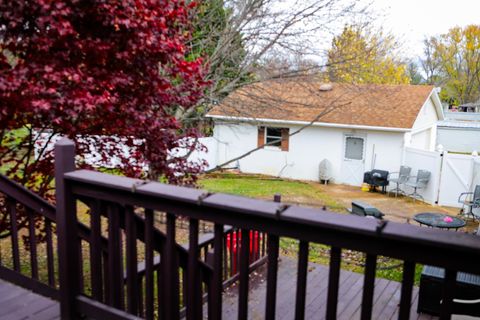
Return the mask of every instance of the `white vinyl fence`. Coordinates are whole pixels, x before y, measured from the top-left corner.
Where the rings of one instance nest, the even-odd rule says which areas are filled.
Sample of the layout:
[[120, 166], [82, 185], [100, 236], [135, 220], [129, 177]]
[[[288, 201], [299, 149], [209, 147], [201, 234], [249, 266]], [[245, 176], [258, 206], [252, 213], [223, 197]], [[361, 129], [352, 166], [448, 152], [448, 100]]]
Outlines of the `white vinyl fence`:
[[[89, 145], [89, 153], [85, 154], [83, 160], [87, 164], [95, 167], [114, 168], [119, 166], [122, 161], [119, 157], [110, 155], [108, 151], [114, 150], [115, 149], [123, 154], [126, 159], [130, 159], [130, 164], [135, 164], [135, 159], [129, 156], [132, 154], [132, 149], [125, 144], [123, 139], [119, 137], [111, 136], [108, 138], [112, 141], [105, 146], [105, 150], [103, 155], [98, 151], [95, 144], [101, 136], [77, 136], [82, 143]], [[49, 131], [41, 132], [34, 131], [35, 137], [34, 155], [36, 159], [53, 150], [56, 142], [58, 142], [63, 136], [59, 134], [53, 134]], [[136, 139], [135, 144], [140, 145], [143, 140]], [[143, 169], [147, 170], [147, 166], [143, 164]]]
[[[200, 152], [195, 150], [189, 157], [188, 160], [192, 162], [199, 162], [205, 160], [207, 161], [208, 165], [205, 170], [215, 167], [217, 165], [216, 156], [217, 153], [216, 148], [217, 144], [213, 137], [205, 137], [199, 138], [199, 142], [208, 150]], [[113, 168], [117, 167], [121, 164], [121, 160], [117, 157], [112, 156], [108, 157], [102, 157], [96, 149], [93, 143], [90, 146], [90, 153], [86, 154], [83, 160], [88, 164], [96, 167]], [[35, 132], [36, 135], [35, 140], [36, 141], [34, 151], [36, 160], [42, 154], [52, 151], [56, 142], [61, 139], [61, 135], [54, 135], [50, 132]], [[121, 138], [117, 138], [111, 143], [122, 152], [127, 159], [131, 153], [131, 151], [129, 147], [123, 143]], [[171, 156], [184, 156], [189, 150], [177, 149], [171, 150]], [[89, 137], [87, 136], [83, 138], [84, 142], [89, 142]], [[143, 142], [137, 139], [136, 143], [139, 145]], [[148, 170], [148, 166], [144, 165], [144, 170]]]
[[[424, 198], [426, 202], [445, 206], [460, 207], [458, 200], [460, 193], [473, 191], [475, 185], [480, 184], [480, 157], [472, 155], [454, 154], [446, 152], [432, 151], [428, 151], [407, 147], [405, 150], [404, 165], [412, 167], [412, 175], [415, 175], [419, 169], [427, 170], [431, 172], [431, 178], [426, 189], [419, 190], [419, 192]], [[407, 192], [411, 192], [410, 188]]]
[[188, 160], [195, 162], [202, 160], [207, 160], [208, 166], [204, 169], [207, 170], [213, 168], [217, 165], [217, 157], [216, 159], [217, 151], [217, 144], [213, 137], [202, 137], [204, 138], [199, 138], [199, 142], [204, 146], [205, 146], [207, 150], [201, 152], [195, 151], [189, 156]]
[[[426, 202], [434, 204], [437, 200], [438, 190], [438, 186], [441, 179], [440, 177], [441, 163], [442, 158], [441, 153], [424, 150], [408, 147], [405, 148], [404, 165], [412, 167], [411, 175], [416, 177], [418, 170], [427, 170], [431, 172], [430, 180], [426, 188], [417, 190], [419, 194], [421, 194]], [[414, 190], [402, 185], [401, 188], [407, 188], [406, 192], [410, 194]], [[415, 180], [413, 176], [412, 180]]]

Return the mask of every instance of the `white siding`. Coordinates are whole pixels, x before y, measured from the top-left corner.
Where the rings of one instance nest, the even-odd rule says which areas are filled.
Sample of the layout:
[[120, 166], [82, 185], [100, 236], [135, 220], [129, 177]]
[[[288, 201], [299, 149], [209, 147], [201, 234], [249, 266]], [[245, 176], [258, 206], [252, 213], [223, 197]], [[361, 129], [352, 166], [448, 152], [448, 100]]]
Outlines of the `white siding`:
[[434, 125], [436, 124], [436, 123], [439, 119], [435, 106], [431, 97], [425, 102], [425, 103], [418, 114], [416, 119], [412, 128], [413, 131]]
[[434, 151], [437, 144], [436, 139], [436, 124], [439, 119], [436, 108], [433, 101], [431, 96], [425, 103], [418, 114], [416, 119], [412, 128], [411, 141], [411, 146], [416, 148]]
[[419, 149], [434, 151], [430, 148], [431, 144], [431, 130], [430, 128], [413, 134], [412, 133], [411, 146], [412, 147]]
[[[341, 183], [341, 175], [345, 134], [353, 134], [366, 137], [365, 171], [372, 169], [372, 162], [375, 161], [375, 168], [393, 171], [398, 171], [402, 158], [402, 153], [404, 134], [399, 133], [364, 130], [352, 130], [336, 128], [310, 127], [289, 138], [289, 151], [283, 151], [269, 147], [260, 150], [238, 161], [239, 169], [246, 173], [256, 173], [305, 180], [318, 180], [318, 167], [321, 160], [328, 159], [332, 164], [334, 182]], [[236, 124], [216, 122], [214, 136], [219, 144], [217, 150], [217, 163], [220, 164], [257, 147], [257, 126], [245, 123]], [[291, 133], [300, 127], [288, 126]]]
[[437, 133], [437, 143], [442, 145], [446, 151], [455, 152], [461, 152], [470, 153], [474, 151], [480, 151], [480, 129], [456, 128], [445, 128], [439, 127]]

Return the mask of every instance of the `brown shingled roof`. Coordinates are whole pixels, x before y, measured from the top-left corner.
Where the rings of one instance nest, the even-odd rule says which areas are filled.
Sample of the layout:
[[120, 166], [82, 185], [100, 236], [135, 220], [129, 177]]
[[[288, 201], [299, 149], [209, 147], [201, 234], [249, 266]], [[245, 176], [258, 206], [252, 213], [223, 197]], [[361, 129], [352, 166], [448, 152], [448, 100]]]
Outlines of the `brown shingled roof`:
[[[275, 80], [262, 82], [246, 86], [233, 92], [218, 105], [213, 108], [209, 114], [215, 116], [242, 117], [258, 119], [268, 119], [298, 121], [309, 121], [351, 125], [376, 126], [398, 128], [411, 128], [420, 110], [433, 90], [433, 86], [413, 85], [367, 85], [333, 84], [326, 85], [316, 81]], [[329, 85], [331, 90], [323, 91], [322, 87], [328, 89]]]

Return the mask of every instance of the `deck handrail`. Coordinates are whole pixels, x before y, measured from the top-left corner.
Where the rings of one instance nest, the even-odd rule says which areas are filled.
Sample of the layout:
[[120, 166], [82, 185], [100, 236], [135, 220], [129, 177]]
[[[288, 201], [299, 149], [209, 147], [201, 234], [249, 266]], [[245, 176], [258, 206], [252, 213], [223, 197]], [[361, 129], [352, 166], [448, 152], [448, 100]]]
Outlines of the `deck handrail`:
[[[309, 242], [331, 245], [329, 282], [326, 315], [328, 319], [335, 319], [337, 304], [341, 255], [343, 248], [366, 253], [366, 263], [362, 300], [361, 319], [371, 318], [377, 256], [381, 255], [403, 260], [403, 275], [399, 319], [407, 319], [410, 310], [415, 267], [417, 263], [435, 265], [446, 269], [441, 312], [443, 318], [448, 318], [451, 311], [456, 275], [458, 271], [480, 274], [480, 239], [474, 235], [423, 228], [407, 224], [376, 220], [301, 207], [225, 194], [209, 193], [201, 190], [145, 181], [85, 170], [74, 170], [71, 165], [69, 170], [64, 170], [56, 177], [64, 182], [62, 186], [63, 205], [58, 212], [67, 218], [66, 224], [75, 224], [75, 204], [78, 198], [87, 198], [109, 204], [109, 232], [113, 237], [109, 244], [121, 242], [119, 216], [128, 220], [133, 211], [124, 216], [119, 214], [119, 208], [143, 208], [145, 216], [147, 264], [145, 274], [148, 279], [153, 279], [155, 250], [161, 252], [164, 264], [157, 276], [163, 284], [157, 287], [163, 289], [157, 301], [153, 296], [153, 284], [146, 288], [146, 307], [151, 308], [146, 318], [153, 317], [154, 299], [158, 302], [159, 313], [169, 319], [179, 318], [180, 302], [180, 290], [185, 298], [188, 320], [202, 317], [202, 291], [198, 273], [198, 220], [214, 222], [215, 228], [213, 243], [212, 274], [208, 284], [208, 316], [213, 319], [221, 319], [222, 301], [222, 274], [224, 269], [222, 255], [226, 254], [223, 232], [224, 225], [233, 226], [238, 232], [236, 239], [239, 259], [238, 319], [246, 319], [248, 315], [248, 278], [252, 245], [257, 233], [267, 234], [268, 244], [266, 319], [275, 319], [276, 274], [278, 266], [279, 237], [289, 237], [299, 240], [298, 267], [295, 314], [298, 319], [304, 318]], [[175, 219], [180, 216], [190, 219], [188, 258], [188, 263], [182, 270], [184, 278], [180, 289], [178, 261], [173, 249], [175, 245]], [[97, 312], [93, 305], [85, 306], [88, 302], [77, 284], [81, 279], [70, 279], [70, 285], [64, 293], [74, 302], [81, 299], [82, 303], [70, 309], [62, 309], [62, 314], [73, 318], [83, 314], [92, 317], [109, 311], [105, 305]], [[167, 212], [167, 238], [162, 248], [156, 248], [147, 234], [152, 226], [156, 212]], [[125, 319], [137, 311], [122, 305], [123, 289], [115, 285], [115, 279], [123, 277], [120, 269], [108, 270], [114, 297], [107, 302], [112, 311], [126, 310]], [[80, 262], [75, 255], [69, 257], [64, 273], [73, 274]], [[69, 152], [73, 162], [73, 145], [65, 140], [63, 145], [71, 150], [60, 156], [66, 159]], [[136, 251], [127, 249], [127, 262], [136, 259]], [[120, 258], [112, 256], [109, 266], [116, 268]], [[75, 248], [76, 243], [67, 241], [65, 250]], [[127, 240], [128, 247], [129, 228], [125, 228]], [[127, 263], [127, 273], [134, 265]], [[127, 281], [127, 292], [133, 283]], [[127, 301], [136, 298], [128, 295]], [[116, 248], [112, 245], [110, 255]]]
[[[255, 230], [263, 229], [269, 233], [303, 240], [323, 243], [361, 251], [366, 241], [374, 254], [380, 255], [387, 254], [395, 258], [406, 258], [406, 253], [417, 262], [425, 264], [433, 264], [448, 268], [456, 268], [460, 271], [475, 273], [480, 272], [477, 268], [480, 264], [475, 258], [480, 258], [480, 240], [478, 236], [464, 233], [444, 232], [437, 229], [420, 227], [413, 225], [339, 214], [325, 210], [290, 206], [276, 202], [218, 193], [212, 193], [205, 197], [206, 191], [154, 182], [144, 183], [133, 191], [131, 186], [137, 184], [139, 180], [85, 170], [79, 170], [65, 174], [66, 180], [72, 183], [73, 191], [77, 194], [113, 202], [117, 201], [124, 204], [146, 205], [153, 209], [220, 223]], [[449, 259], [443, 259], [447, 252], [455, 255]], [[335, 234], [349, 235], [341, 240]], [[228, 217], [224, 212], [235, 213]], [[386, 243], [395, 246], [387, 248]], [[402, 245], [410, 245], [403, 249]]]

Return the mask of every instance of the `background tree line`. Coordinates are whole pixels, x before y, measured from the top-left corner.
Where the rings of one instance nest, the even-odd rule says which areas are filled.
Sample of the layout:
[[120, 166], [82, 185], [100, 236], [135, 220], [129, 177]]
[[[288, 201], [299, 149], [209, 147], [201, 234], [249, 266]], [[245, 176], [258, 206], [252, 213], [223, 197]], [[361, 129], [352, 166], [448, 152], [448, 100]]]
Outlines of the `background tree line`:
[[[200, 112], [195, 114], [200, 118], [208, 111], [210, 106], [220, 101], [233, 90], [253, 82], [302, 76], [307, 76], [321, 81], [342, 82], [357, 84], [369, 83], [380, 84], [430, 84], [442, 87], [441, 98], [446, 102], [457, 104], [476, 101], [479, 97], [479, 47], [480, 37], [479, 26], [471, 25], [464, 28], [456, 27], [445, 34], [432, 36], [424, 41], [424, 54], [420, 57], [408, 57], [402, 50], [402, 44], [390, 33], [375, 25], [376, 15], [367, 8], [355, 3], [341, 5], [336, 1], [300, 1], [284, 10], [272, 10], [282, 1], [270, 0], [212, 0], [203, 2], [195, 23], [198, 34], [192, 41], [192, 46], [199, 52], [207, 53], [206, 63], [209, 69], [208, 77], [213, 82], [201, 104]], [[328, 51], [319, 50], [314, 41], [328, 34], [333, 36]], [[339, 32], [338, 25], [343, 22], [343, 28]]]
[[457, 27], [450, 29], [448, 33], [428, 38], [424, 40], [424, 55], [420, 60], [421, 66], [425, 75], [425, 83], [432, 84], [442, 87], [441, 98], [450, 104], [457, 105], [464, 103], [475, 102], [480, 98], [480, 25], [470, 25], [463, 28]]

